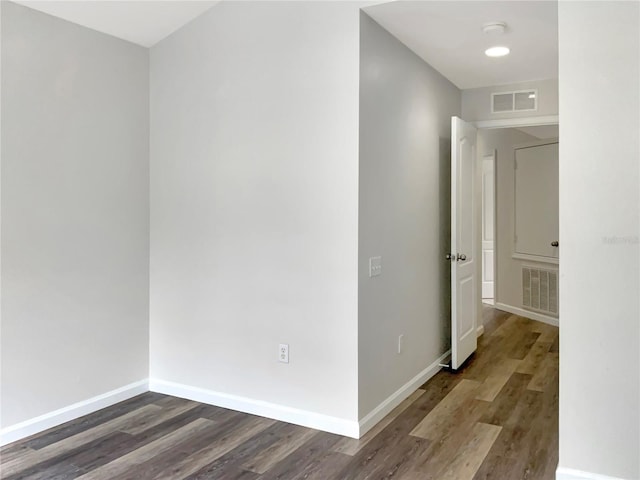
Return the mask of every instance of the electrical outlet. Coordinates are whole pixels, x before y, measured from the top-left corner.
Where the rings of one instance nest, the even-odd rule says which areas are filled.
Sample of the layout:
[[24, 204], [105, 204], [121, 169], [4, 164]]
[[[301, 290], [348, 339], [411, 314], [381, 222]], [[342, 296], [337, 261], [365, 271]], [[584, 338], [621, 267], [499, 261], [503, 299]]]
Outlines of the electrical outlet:
[[400, 334], [398, 338], [398, 346], [397, 353], [400, 354], [401, 354], [404, 346], [404, 335], [402, 334]]
[[280, 344], [279, 347], [279, 351], [278, 358], [280, 362], [285, 363], [289, 363], [289, 345], [287, 344]]

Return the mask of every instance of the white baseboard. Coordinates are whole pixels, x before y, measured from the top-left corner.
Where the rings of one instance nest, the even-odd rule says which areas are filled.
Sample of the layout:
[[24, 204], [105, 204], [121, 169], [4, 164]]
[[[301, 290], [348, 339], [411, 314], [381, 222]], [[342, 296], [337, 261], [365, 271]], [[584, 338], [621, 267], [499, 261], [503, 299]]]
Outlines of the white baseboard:
[[479, 337], [483, 335], [484, 333], [484, 325], [481, 325], [477, 327], [477, 337]]
[[67, 422], [110, 406], [148, 391], [148, 380], [145, 379], [68, 406], [19, 423], [0, 430], [0, 447], [5, 445]]
[[558, 467], [556, 471], [556, 480], [625, 480], [625, 479], [587, 472], [562, 467]]
[[554, 326], [559, 327], [559, 319], [535, 312], [529, 311], [524, 309], [501, 303], [495, 302], [495, 308], [501, 310], [534, 320], [535, 320]]
[[156, 392], [233, 410], [256, 415], [324, 431], [354, 438], [358, 438], [359, 428], [358, 422], [308, 411], [273, 403], [225, 393], [208, 390], [201, 388], [158, 379], [150, 379], [149, 388], [152, 392]]
[[422, 385], [441, 370], [440, 364], [451, 354], [450, 349], [431, 364], [381, 403], [363, 418], [359, 423], [359, 436], [362, 436], [373, 427]]

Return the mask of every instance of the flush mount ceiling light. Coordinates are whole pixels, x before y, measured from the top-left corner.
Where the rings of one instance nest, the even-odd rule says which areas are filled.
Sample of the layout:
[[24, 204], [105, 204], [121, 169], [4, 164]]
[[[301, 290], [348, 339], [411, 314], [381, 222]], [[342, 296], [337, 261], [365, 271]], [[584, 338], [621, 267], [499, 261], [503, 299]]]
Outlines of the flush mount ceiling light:
[[482, 26], [482, 31], [486, 34], [497, 34], [499, 35], [505, 32], [507, 26], [506, 22], [496, 21], [487, 23]]
[[485, 54], [490, 57], [500, 57], [508, 55], [510, 53], [510, 49], [508, 47], [502, 46], [495, 46], [490, 48], [485, 51]]

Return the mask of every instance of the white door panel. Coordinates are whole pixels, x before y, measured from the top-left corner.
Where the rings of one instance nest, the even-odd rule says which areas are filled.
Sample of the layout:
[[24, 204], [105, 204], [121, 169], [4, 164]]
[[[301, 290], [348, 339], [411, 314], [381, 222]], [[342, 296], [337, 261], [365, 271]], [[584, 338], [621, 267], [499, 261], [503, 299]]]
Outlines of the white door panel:
[[483, 157], [482, 163], [483, 173], [482, 171], [483, 217], [482, 240], [484, 241], [493, 243], [494, 229], [494, 194], [495, 190], [494, 185], [494, 162], [495, 156], [493, 154]]
[[493, 270], [494, 270], [493, 264], [493, 260], [494, 250], [483, 250], [483, 264], [487, 266], [483, 271], [483, 282], [494, 282]]
[[[476, 336], [475, 327], [475, 318], [474, 314], [473, 303], [465, 302], [461, 302], [459, 305], [458, 314], [456, 319], [458, 335], [460, 340], [465, 340], [468, 335]], [[474, 294], [474, 280], [472, 276], [467, 276], [459, 282], [457, 292], [458, 296], [462, 298], [471, 298]]]
[[482, 270], [482, 299], [494, 299], [494, 259], [493, 255], [494, 247], [495, 184], [495, 152], [491, 154], [483, 156], [482, 161]]
[[451, 232], [452, 314], [452, 350], [451, 365], [452, 369], [458, 369], [462, 364], [477, 348], [476, 321], [477, 316], [476, 287], [477, 283], [476, 270], [478, 258], [474, 241], [475, 221], [475, 193], [474, 189], [476, 149], [476, 128], [456, 117], [452, 117], [451, 207]]
[[515, 164], [516, 170], [515, 177], [516, 207], [515, 220], [515, 251], [520, 254], [531, 255], [554, 258], [558, 258], [559, 250], [551, 244], [559, 239], [559, 222], [558, 218], [559, 204], [558, 184], [559, 146], [557, 142], [548, 144], [515, 149]]
[[488, 250], [483, 248], [483, 263], [482, 294], [482, 299], [494, 299], [494, 250]]

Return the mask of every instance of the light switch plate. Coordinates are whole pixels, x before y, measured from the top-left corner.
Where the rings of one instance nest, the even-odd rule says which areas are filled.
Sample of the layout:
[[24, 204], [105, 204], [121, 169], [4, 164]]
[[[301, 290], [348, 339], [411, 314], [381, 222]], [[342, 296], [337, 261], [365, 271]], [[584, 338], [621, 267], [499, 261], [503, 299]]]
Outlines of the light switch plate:
[[369, 277], [373, 277], [381, 275], [382, 271], [382, 259], [381, 255], [376, 257], [370, 257], [369, 262]]

